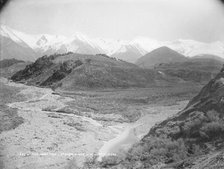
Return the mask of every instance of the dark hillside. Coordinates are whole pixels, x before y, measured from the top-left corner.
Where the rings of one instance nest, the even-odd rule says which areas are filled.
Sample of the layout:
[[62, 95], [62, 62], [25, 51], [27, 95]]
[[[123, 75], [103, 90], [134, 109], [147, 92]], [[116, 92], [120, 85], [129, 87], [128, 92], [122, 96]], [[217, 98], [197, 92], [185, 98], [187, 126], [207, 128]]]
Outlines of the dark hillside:
[[147, 68], [153, 68], [153, 67], [162, 63], [168, 63], [183, 62], [188, 60], [188, 58], [181, 54], [165, 46], [154, 50], [151, 52], [143, 56], [137, 60], [136, 64], [140, 66], [140, 67]]
[[146, 69], [142, 69], [135, 65], [124, 61], [115, 59], [102, 54], [94, 55], [88, 55], [68, 53], [69, 54], [52, 55], [48, 57], [44, 56], [38, 59], [32, 64], [28, 65], [25, 69], [20, 71], [13, 75], [11, 79], [15, 81], [19, 81], [30, 85], [34, 85], [50, 87], [55, 88], [59, 87], [66, 90], [94, 88], [116, 88], [139, 87], [148, 87], [154, 85], [166, 85], [177, 82], [179, 79], [175, 78], [164, 77], [159, 73], [153, 70]]

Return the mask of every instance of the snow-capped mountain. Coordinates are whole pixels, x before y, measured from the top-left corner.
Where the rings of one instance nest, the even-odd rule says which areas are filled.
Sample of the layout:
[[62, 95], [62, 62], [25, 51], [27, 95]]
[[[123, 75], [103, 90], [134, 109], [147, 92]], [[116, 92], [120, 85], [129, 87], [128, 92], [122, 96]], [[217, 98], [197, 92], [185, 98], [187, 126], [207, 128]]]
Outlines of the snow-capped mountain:
[[143, 37], [138, 37], [133, 40], [129, 42], [131, 43], [129, 44], [133, 45], [138, 46], [145, 50], [147, 52], [144, 54], [151, 52], [153, 50], [162, 46], [164, 46], [163, 42], [162, 42], [155, 40]]
[[4, 26], [3, 26], [1, 27], [0, 28], [0, 60], [7, 59], [15, 58], [19, 60], [23, 60], [32, 61], [36, 59], [36, 54], [32, 48], [21, 38], [15, 34], [12, 30]]
[[[17, 43], [21, 46], [26, 47], [31, 49], [33, 53], [37, 56], [36, 58], [25, 58], [25, 55], [23, 59], [24, 60], [34, 60], [38, 57], [45, 55], [48, 55], [56, 53], [63, 53], [71, 51], [72, 52], [89, 54], [93, 54], [104, 53], [104, 52], [98, 44], [94, 43], [89, 39], [85, 36], [80, 33], [76, 33], [75, 35], [70, 38], [58, 35], [41, 34], [37, 35], [32, 35], [17, 31], [6, 26], [1, 26], [0, 29], [0, 35], [4, 37], [5, 38], [9, 39], [15, 43]], [[5, 53], [6, 47], [0, 49], [2, 53]], [[15, 51], [14, 57], [16, 57], [16, 53]], [[11, 49], [13, 47], [7, 46]], [[1, 55], [1, 59], [3, 58]], [[26, 53], [25, 50], [24, 53]]]
[[128, 41], [120, 40], [107, 39], [95, 38], [97, 39], [92, 39], [92, 42], [96, 44], [101, 47], [102, 51], [103, 49], [104, 54], [106, 54], [110, 56], [114, 54], [116, 51], [120, 51], [119, 50], [123, 45], [127, 45], [128, 43]]
[[65, 47], [67, 50], [68, 51], [77, 52], [75, 53], [90, 54], [94, 54], [105, 53], [103, 49], [96, 43], [95, 43], [90, 39], [86, 36], [80, 33], [75, 33], [75, 34], [71, 39], [67, 39], [66, 43], [65, 41], [64, 43]]
[[224, 58], [224, 42], [220, 42], [205, 43], [192, 40], [175, 40], [177, 41], [170, 42], [166, 42], [164, 45], [171, 48], [171, 49], [175, 50], [180, 53], [186, 56], [192, 57], [197, 55], [208, 54], [216, 55], [221, 57]]
[[125, 44], [127, 45], [122, 45], [120, 48], [110, 55], [112, 57], [119, 58], [119, 59], [133, 63], [135, 63], [136, 60], [147, 53], [144, 49], [137, 45]]
[[[18, 53], [22, 58], [26, 60], [33, 60], [44, 55], [48, 55], [56, 53], [63, 53], [71, 51], [75, 53], [90, 54], [103, 54], [134, 63], [137, 59], [153, 50], [163, 46], [166, 46], [186, 56], [191, 57], [196, 55], [209, 54], [216, 55], [224, 58], [224, 42], [205, 43], [192, 40], [180, 40], [163, 42], [143, 37], [138, 37], [130, 41], [123, 40], [103, 39], [97, 38], [93, 39], [86, 36], [80, 33], [74, 33], [74, 35], [68, 38], [64, 36], [58, 35], [41, 34], [33, 35], [21, 32], [10, 28], [6, 26], [0, 26], [1, 46], [1, 59], [10, 55], [9, 57], [17, 57]], [[13, 50], [9, 50], [11, 47]]]

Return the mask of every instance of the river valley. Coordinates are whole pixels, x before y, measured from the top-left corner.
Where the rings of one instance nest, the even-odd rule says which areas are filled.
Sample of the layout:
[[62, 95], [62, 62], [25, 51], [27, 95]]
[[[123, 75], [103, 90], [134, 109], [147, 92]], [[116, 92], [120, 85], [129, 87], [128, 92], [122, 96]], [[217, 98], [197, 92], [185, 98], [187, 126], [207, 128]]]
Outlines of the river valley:
[[18, 115], [24, 119], [24, 122], [13, 130], [3, 131], [0, 136], [1, 159], [4, 163], [5, 169], [31, 169], [29, 168], [37, 169], [41, 168], [52, 169], [63, 169], [69, 167], [69, 161], [75, 161], [75, 165], [81, 167], [86, 158], [94, 155], [98, 155], [98, 160], [102, 160], [103, 157], [109, 155], [115, 155], [121, 151], [125, 151], [132, 145], [140, 140], [150, 129], [153, 125], [175, 114], [182, 109], [187, 103], [187, 101], [180, 101], [173, 105], [162, 105], [148, 106], [145, 110], [143, 115], [136, 121], [132, 123], [124, 122], [119, 122], [108, 124], [90, 117], [79, 115], [72, 113], [65, 113], [57, 111], [67, 106], [67, 103], [72, 101], [73, 98], [57, 95], [50, 89], [37, 87], [11, 82], [5, 79], [1, 78], [1, 82], [8, 86], [17, 87], [21, 90], [19, 94], [25, 97], [26, 101], [15, 102], [7, 104], [9, 107], [18, 109]]

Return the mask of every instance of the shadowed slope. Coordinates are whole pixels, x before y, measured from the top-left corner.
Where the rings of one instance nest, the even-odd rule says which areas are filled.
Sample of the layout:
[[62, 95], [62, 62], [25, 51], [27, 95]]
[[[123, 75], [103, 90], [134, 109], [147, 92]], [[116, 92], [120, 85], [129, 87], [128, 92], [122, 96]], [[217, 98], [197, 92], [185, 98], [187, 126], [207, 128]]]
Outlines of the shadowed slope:
[[164, 46], [154, 50], [151, 52], [143, 56], [137, 60], [136, 64], [140, 66], [140, 67], [147, 68], [151, 68], [155, 66], [156, 65], [163, 63], [181, 62], [186, 61], [187, 59], [185, 56], [169, 48]]
[[142, 69], [135, 65], [130, 63], [112, 58], [102, 54], [94, 55], [88, 55], [68, 53], [69, 54], [52, 55], [48, 57], [47, 56], [37, 59], [35, 63], [28, 65], [25, 69], [18, 72], [12, 76], [12, 80], [17, 81], [24, 82], [31, 85], [35, 85], [51, 87], [55, 88], [59, 87], [62, 89], [71, 90], [83, 88], [113, 88], [140, 87], [147, 87], [158, 84], [159, 85], [166, 85], [170, 83], [175, 83], [178, 79], [164, 77], [159, 73], [153, 70]]

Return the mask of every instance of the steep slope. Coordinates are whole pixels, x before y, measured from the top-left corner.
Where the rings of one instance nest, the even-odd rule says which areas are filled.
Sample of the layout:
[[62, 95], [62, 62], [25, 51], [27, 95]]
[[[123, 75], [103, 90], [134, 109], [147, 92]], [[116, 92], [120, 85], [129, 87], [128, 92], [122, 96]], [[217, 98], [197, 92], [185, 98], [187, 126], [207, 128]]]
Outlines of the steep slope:
[[0, 30], [0, 42], [1, 46], [0, 51], [1, 53], [0, 60], [7, 59], [15, 58], [19, 60], [33, 61], [36, 59], [36, 55], [32, 48], [31, 48], [22, 40], [17, 36], [9, 29], [6, 27], [2, 27], [1, 25]]
[[[124, 161], [117, 164], [125, 168], [149, 168], [153, 167], [182, 169], [187, 168], [202, 168], [206, 166], [208, 169], [221, 168], [224, 164], [224, 160], [219, 157], [223, 155], [224, 142], [224, 67], [220, 73], [205, 86], [198, 95], [191, 100], [185, 109], [174, 116], [154, 126], [144, 138], [129, 151]], [[216, 168], [214, 165], [216, 162]]]
[[142, 69], [135, 65], [127, 62], [108, 57], [107, 55], [97, 54], [99, 55], [87, 55], [68, 53], [66, 54], [62, 54], [52, 55], [48, 57], [44, 56], [36, 60], [36, 62], [27, 66], [25, 69], [20, 71], [13, 75], [11, 79], [15, 81], [18, 81], [33, 85], [45, 86], [54, 88], [59, 87], [62, 89], [71, 90], [83, 88], [107, 88], [130, 87], [146, 87], [158, 84], [161, 85], [166, 85], [170, 83], [175, 83], [179, 79], [174, 79], [170, 80], [168, 77], [164, 77], [159, 73], [155, 71]]
[[169, 48], [164, 46], [165, 47], [161, 47], [145, 55], [137, 60], [136, 64], [142, 67], [147, 68], [151, 68], [155, 66], [156, 65], [163, 63], [179, 62], [183, 62], [187, 60], [188, 59], [184, 56]]
[[145, 50], [145, 51], [150, 52], [160, 47], [165, 46], [167, 45], [163, 42], [160, 42], [160, 41], [144, 37], [138, 37], [129, 42], [131, 45], [138, 46]]
[[50, 55], [56, 53], [66, 53], [67, 51], [66, 47], [65, 46], [66, 37], [62, 36], [57, 36], [45, 34], [41, 35], [39, 35], [39, 36], [36, 40], [34, 45], [33, 46], [33, 50], [34, 48], [35, 52], [39, 54], [39, 56], [46, 55]]
[[67, 51], [70, 51], [75, 53], [86, 54], [94, 54], [105, 53], [102, 49], [101, 47], [96, 44], [91, 41], [93, 40], [91, 40], [85, 36], [79, 33], [76, 33], [74, 37], [71, 39], [73, 40], [71, 40], [66, 43]]
[[224, 62], [224, 61], [219, 60], [209, 55], [203, 56], [205, 55], [201, 56], [198, 56], [191, 58], [184, 62], [175, 63], [171, 63], [161, 64], [155, 67], [155, 70], [159, 71], [167, 75], [168, 75], [180, 78], [186, 81], [190, 81], [202, 83], [206, 83], [212, 79], [216, 74], [217, 73]]
[[1, 53], [0, 60], [6, 59], [10, 59], [15, 58], [19, 60], [32, 61], [34, 61], [36, 59], [36, 55], [35, 53], [29, 46], [21, 45], [17, 43], [16, 43], [9, 38], [1, 36], [0, 37], [1, 46], [0, 53]]

